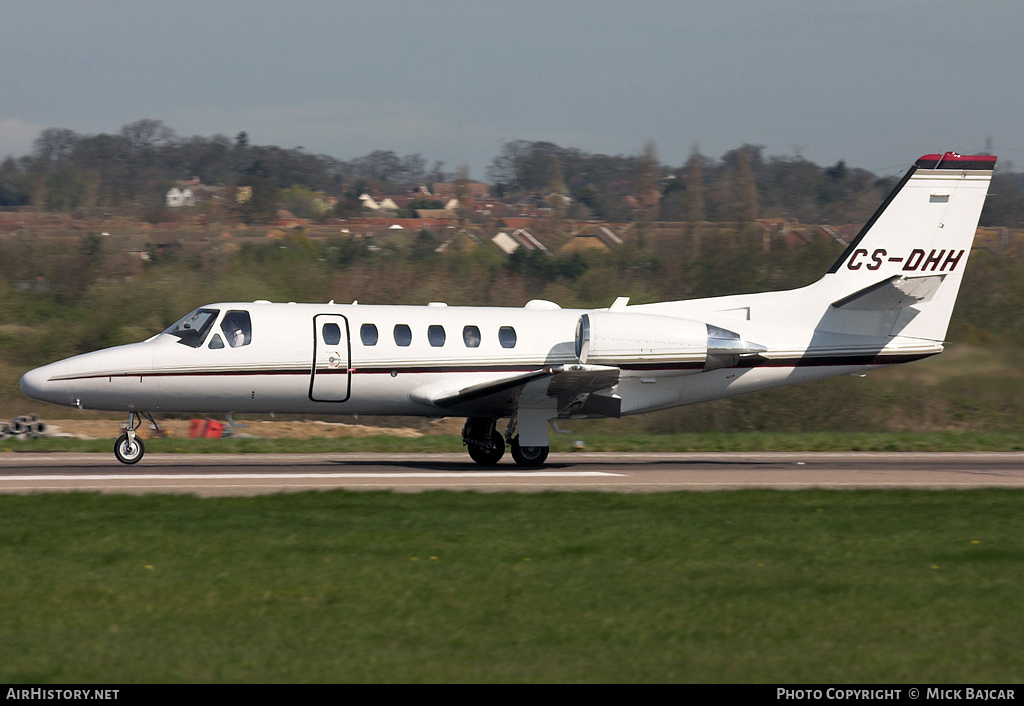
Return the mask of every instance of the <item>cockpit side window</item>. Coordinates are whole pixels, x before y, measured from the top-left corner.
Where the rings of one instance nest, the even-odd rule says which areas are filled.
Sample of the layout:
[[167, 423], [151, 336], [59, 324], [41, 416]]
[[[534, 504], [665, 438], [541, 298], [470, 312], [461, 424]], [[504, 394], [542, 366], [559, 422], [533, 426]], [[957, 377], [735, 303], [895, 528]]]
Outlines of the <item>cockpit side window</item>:
[[183, 318], [167, 329], [163, 333], [169, 334], [178, 337], [181, 344], [195, 348], [201, 347], [219, 313], [218, 309], [198, 309]]
[[249, 312], [242, 310], [230, 310], [224, 317], [221, 325], [221, 329], [230, 347], [235, 348], [251, 344], [251, 336], [252, 332]]

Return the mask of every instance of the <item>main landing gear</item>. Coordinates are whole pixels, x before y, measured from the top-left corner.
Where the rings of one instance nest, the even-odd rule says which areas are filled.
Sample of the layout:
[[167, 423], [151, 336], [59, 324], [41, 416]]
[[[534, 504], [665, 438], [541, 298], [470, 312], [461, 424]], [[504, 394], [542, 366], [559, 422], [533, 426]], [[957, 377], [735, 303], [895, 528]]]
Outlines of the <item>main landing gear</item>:
[[155, 428], [159, 428], [150, 413], [144, 412], [138, 413], [130, 411], [128, 422], [125, 427], [125, 433], [118, 438], [114, 445], [114, 455], [121, 463], [129, 465], [137, 463], [144, 456], [145, 448], [143, 441], [137, 435], [137, 430], [141, 424], [143, 417], [152, 423]]
[[[471, 458], [478, 464], [484, 466], [495, 465], [503, 457], [505, 450], [505, 437], [495, 429], [496, 420], [491, 418], [472, 417], [467, 419], [462, 432], [463, 441]], [[508, 440], [511, 454], [517, 465], [524, 467], [538, 467], [544, 464], [549, 452], [549, 446], [520, 446], [518, 434]], [[514, 432], [514, 426], [510, 424], [510, 430]]]
[[526, 467], [538, 467], [544, 464], [549, 452], [549, 446], [520, 446], [518, 436], [510, 440], [510, 447], [511, 455], [518, 465]]
[[505, 451], [505, 442], [503, 436], [495, 429], [496, 419], [472, 417], [467, 419], [462, 431], [463, 441], [471, 458], [479, 465], [494, 465], [501, 459]]

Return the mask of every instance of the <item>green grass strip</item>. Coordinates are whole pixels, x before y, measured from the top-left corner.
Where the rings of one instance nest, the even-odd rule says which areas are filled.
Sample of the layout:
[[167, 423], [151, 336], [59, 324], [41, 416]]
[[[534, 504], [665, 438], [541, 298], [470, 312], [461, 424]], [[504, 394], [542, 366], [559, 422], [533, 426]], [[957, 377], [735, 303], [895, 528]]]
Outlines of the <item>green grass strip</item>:
[[0, 497], [0, 683], [279, 682], [546, 682], [1001, 683], [1018, 681], [1024, 672], [1024, 492], [1012, 490], [930, 491], [750, 491], [712, 493], [621, 494], [559, 493], [528, 494], [333, 492], [237, 498], [63, 494]]

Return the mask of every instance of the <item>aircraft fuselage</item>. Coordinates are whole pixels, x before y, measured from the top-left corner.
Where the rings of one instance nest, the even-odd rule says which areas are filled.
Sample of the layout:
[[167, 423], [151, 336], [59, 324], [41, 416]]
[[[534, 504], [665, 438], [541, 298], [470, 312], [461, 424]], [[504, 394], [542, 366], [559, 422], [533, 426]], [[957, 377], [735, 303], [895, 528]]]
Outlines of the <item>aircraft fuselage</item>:
[[[612, 366], [582, 366], [574, 348], [580, 316], [603, 313], [587, 310], [477, 307], [219, 303], [201, 307], [212, 319], [201, 340], [187, 340], [165, 332], [145, 341], [72, 357], [31, 371], [21, 382], [27, 395], [53, 403], [95, 410], [205, 413], [267, 413], [510, 416], [517, 396], [496, 394], [439, 405], [436, 400], [468, 388], [544, 370], [599, 369]], [[618, 400], [615, 413], [604, 414], [609, 405], [561, 409], [556, 417], [618, 416], [645, 412], [800, 381], [865, 370], [869, 366], [901, 361], [879, 354], [877, 346], [842, 356], [811, 355], [798, 330], [781, 356], [767, 351], [748, 362], [737, 359], [732, 365], [707, 370], [707, 354], [701, 345], [688, 359], [619, 361], [615, 369], [618, 379], [609, 398]], [[234, 348], [226, 342], [221, 322], [242, 311], [252, 323], [248, 341]], [[670, 316], [657, 316], [668, 324], [696, 323]], [[918, 357], [940, 350], [933, 346], [911, 352]], [[625, 346], [642, 346], [645, 342], [634, 336]]]

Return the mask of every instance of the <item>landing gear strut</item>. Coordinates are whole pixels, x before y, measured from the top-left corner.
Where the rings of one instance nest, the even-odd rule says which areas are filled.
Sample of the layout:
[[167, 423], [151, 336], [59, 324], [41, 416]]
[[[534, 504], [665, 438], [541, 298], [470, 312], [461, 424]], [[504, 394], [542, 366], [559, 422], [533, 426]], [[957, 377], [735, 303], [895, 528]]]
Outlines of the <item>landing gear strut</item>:
[[144, 417], [152, 423], [155, 428], [159, 428], [150, 413], [144, 412], [138, 413], [130, 412], [125, 434], [121, 435], [114, 444], [114, 455], [121, 463], [129, 465], [137, 463], [144, 456], [145, 448], [143, 441], [137, 435], [137, 431]]
[[538, 467], [543, 465], [549, 453], [549, 445], [537, 446], [521, 445], [520, 441], [519, 414], [517, 414], [510, 422], [505, 434], [508, 441], [511, 453], [517, 465], [524, 467]]
[[492, 418], [469, 417], [466, 422], [462, 431], [463, 442], [467, 447], [470, 456], [478, 465], [494, 465], [501, 459], [505, 451], [505, 442], [502, 434], [495, 429], [496, 420]]

